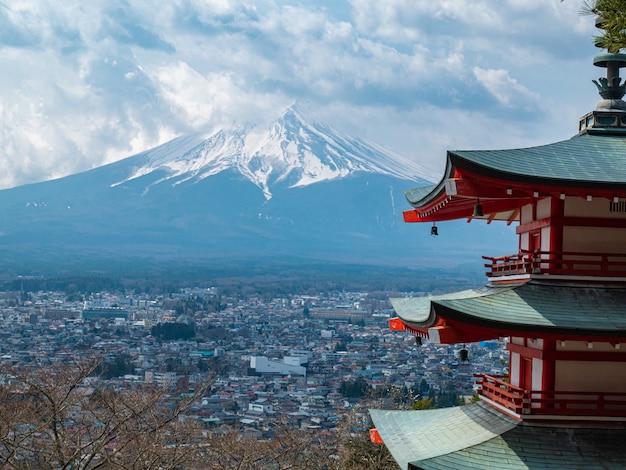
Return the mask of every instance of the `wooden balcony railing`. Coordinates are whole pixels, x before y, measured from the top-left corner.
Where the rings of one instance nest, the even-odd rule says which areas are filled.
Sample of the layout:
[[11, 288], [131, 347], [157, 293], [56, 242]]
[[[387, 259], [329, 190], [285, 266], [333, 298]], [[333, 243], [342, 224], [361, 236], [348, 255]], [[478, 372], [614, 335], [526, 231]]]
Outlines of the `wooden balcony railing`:
[[615, 277], [626, 277], [626, 254], [590, 253], [580, 252], [528, 251], [523, 250], [519, 253], [500, 257], [482, 257], [489, 262], [483, 265], [490, 270], [486, 273], [488, 277], [494, 277], [527, 274], [582, 276]]
[[577, 391], [544, 391], [526, 390], [512, 385], [499, 378], [482, 374], [474, 374], [477, 394], [509, 410], [523, 418], [527, 416], [542, 417], [546, 419], [559, 416], [596, 418], [617, 417], [626, 417], [626, 393], [593, 392]]

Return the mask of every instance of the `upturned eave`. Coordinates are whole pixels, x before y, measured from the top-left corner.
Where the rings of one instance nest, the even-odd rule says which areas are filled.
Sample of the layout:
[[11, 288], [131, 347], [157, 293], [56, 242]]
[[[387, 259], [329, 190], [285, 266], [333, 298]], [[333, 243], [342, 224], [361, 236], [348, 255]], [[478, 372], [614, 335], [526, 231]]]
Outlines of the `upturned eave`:
[[548, 339], [561, 339], [623, 342], [626, 337], [626, 320], [622, 317], [623, 306], [626, 302], [626, 287], [623, 283], [602, 285], [571, 285], [554, 282], [542, 282], [533, 280], [510, 285], [490, 285], [465, 291], [430, 297], [390, 299], [399, 320], [406, 326], [406, 330], [428, 337], [436, 343], [447, 344], [478, 341], [502, 337], [531, 335]]
[[[529, 171], [525, 174], [505, 171], [501, 168], [486, 165], [494, 160], [492, 153], [498, 154], [501, 159], [506, 159], [509, 152], [513, 154], [523, 152], [525, 148], [507, 151], [473, 152], [448, 152], [446, 168], [443, 179], [435, 185], [405, 191], [405, 196], [413, 209], [403, 212], [404, 222], [434, 222], [459, 219], [505, 220], [509, 223], [519, 220], [519, 211], [522, 206], [535, 199], [546, 197], [562, 199], [569, 197], [576, 197], [588, 200], [599, 198], [615, 201], [626, 199], [626, 184], [617, 182], [605, 175], [589, 174], [586, 179], [574, 180], [574, 175], [561, 179], [553, 175], [542, 176]], [[482, 164], [481, 159], [485, 154], [491, 157]], [[475, 210], [479, 203], [482, 210], [482, 215]], [[616, 163], [626, 167], [626, 158], [621, 162]]]

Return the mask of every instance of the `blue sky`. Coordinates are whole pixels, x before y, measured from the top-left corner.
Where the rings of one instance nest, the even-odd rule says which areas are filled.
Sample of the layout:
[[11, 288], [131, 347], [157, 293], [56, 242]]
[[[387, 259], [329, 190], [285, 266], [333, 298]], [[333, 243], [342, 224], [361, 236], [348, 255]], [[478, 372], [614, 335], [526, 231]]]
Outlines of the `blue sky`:
[[28, 0], [0, 2], [0, 189], [71, 174], [124, 158], [180, 135], [223, 125], [270, 122], [292, 103], [299, 102], [313, 117], [353, 136], [371, 140], [423, 164], [435, 174], [441, 170], [446, 149], [503, 148], [537, 145], [568, 138], [577, 132], [577, 119], [593, 108], [600, 98], [591, 80], [604, 75], [604, 70], [593, 67], [592, 58], [601, 51], [592, 46], [593, 18], [579, 14], [583, 1], [535, 0], [323, 0], [319, 1], [161, 0]]

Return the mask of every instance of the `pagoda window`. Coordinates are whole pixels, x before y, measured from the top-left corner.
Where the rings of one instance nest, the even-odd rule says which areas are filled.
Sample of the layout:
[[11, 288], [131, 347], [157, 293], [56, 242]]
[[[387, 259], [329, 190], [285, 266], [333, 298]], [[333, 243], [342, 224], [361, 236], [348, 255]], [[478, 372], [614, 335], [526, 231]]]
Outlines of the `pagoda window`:
[[611, 201], [609, 207], [609, 212], [616, 213], [626, 213], [626, 201]]

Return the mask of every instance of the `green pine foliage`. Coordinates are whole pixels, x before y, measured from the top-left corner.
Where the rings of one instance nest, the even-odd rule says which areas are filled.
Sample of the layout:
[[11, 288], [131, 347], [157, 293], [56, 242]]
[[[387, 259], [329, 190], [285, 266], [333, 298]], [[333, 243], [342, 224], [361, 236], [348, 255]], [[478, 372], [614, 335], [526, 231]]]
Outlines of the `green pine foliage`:
[[594, 40], [596, 46], [611, 53], [617, 53], [626, 48], [626, 0], [597, 0], [585, 2], [582, 10], [584, 14], [594, 15], [598, 17], [598, 25], [604, 32], [596, 37]]

